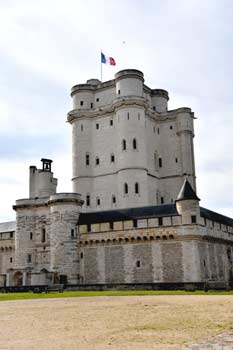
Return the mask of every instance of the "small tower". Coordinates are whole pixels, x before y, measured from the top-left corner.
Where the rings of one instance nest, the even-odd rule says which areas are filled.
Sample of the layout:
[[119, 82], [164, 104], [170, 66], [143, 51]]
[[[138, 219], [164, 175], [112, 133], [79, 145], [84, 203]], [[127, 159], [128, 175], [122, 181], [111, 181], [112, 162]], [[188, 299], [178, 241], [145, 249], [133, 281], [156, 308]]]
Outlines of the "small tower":
[[176, 200], [176, 207], [179, 214], [181, 215], [182, 219], [182, 224], [193, 224], [200, 223], [200, 210], [199, 203], [200, 199], [197, 196], [192, 187], [187, 179], [185, 179], [184, 184], [183, 184]]
[[30, 166], [30, 178], [29, 193], [29, 197], [32, 198], [39, 197], [37, 198], [46, 197], [56, 193], [57, 181], [57, 179], [53, 177], [53, 174], [51, 170], [51, 166], [52, 160], [43, 158], [41, 159], [42, 163], [42, 169], [38, 169], [34, 166]]

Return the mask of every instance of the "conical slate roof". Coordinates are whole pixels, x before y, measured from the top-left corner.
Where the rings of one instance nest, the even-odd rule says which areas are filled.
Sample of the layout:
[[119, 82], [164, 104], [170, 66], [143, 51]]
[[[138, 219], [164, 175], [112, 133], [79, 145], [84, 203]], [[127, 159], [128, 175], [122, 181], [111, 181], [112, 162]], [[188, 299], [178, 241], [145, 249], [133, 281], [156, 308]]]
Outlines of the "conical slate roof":
[[200, 200], [197, 196], [195, 192], [187, 179], [184, 182], [178, 195], [176, 201], [187, 200]]

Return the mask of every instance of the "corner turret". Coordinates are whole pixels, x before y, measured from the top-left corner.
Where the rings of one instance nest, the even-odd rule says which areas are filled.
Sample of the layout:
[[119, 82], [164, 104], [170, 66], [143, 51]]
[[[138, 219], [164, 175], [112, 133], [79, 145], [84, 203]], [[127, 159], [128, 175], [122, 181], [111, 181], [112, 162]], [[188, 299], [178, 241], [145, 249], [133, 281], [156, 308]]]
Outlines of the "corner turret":
[[43, 158], [41, 159], [42, 163], [42, 169], [37, 169], [37, 167], [35, 166], [30, 166], [29, 170], [30, 174], [29, 194], [29, 198], [33, 198], [38, 197], [38, 198], [47, 197], [51, 195], [56, 193], [57, 183], [57, 179], [53, 177], [53, 174], [51, 170], [51, 166], [52, 160]]
[[184, 183], [181, 188], [176, 200], [176, 207], [179, 214], [181, 215], [182, 219], [182, 224], [193, 224], [200, 223], [201, 220], [200, 215], [200, 210], [199, 203], [200, 199], [198, 197], [187, 179], [185, 179]]

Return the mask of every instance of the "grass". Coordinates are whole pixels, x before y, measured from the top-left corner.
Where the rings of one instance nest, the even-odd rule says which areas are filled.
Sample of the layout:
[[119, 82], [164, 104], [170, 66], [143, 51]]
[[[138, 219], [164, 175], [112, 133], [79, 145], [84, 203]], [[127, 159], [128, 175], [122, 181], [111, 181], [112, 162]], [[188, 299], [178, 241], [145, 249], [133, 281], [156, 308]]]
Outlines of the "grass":
[[110, 291], [66, 291], [62, 293], [52, 292], [46, 294], [44, 293], [34, 293], [30, 292], [24, 293], [0, 293], [0, 301], [16, 300], [35, 299], [59, 298], [63, 298], [68, 297], [68, 298], [77, 297], [86, 297], [109, 296], [115, 296], [152, 295], [195, 295], [233, 295], [233, 291], [221, 291], [211, 290], [207, 292], [201, 291], [189, 292], [178, 290], [169, 291], [135, 290], [112, 290]]

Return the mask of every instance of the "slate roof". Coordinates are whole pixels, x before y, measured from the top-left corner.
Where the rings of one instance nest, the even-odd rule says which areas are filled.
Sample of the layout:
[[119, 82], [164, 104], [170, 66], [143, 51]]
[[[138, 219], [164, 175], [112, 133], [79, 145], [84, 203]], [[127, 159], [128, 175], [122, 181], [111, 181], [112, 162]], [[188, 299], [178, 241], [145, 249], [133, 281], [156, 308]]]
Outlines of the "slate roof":
[[176, 209], [176, 204], [164, 204], [166, 205], [150, 206], [134, 208], [121, 209], [105, 211], [98, 212], [82, 213], [80, 215], [78, 224], [80, 225], [84, 224], [109, 222], [120, 221], [149, 218], [156, 217], [175, 216], [179, 215]]
[[195, 192], [187, 179], [186, 179], [183, 185], [182, 186], [180, 191], [178, 195], [176, 200], [178, 201], [185, 200], [193, 199], [194, 200], [200, 200], [197, 196]]
[[233, 226], [233, 219], [223, 215], [207, 209], [202, 207], [200, 207], [200, 212], [201, 216], [205, 218], [222, 224], [230, 226]]
[[12, 221], [8, 222], [0, 223], [0, 233], [7, 232], [11, 232], [16, 230], [16, 223], [15, 221]]

